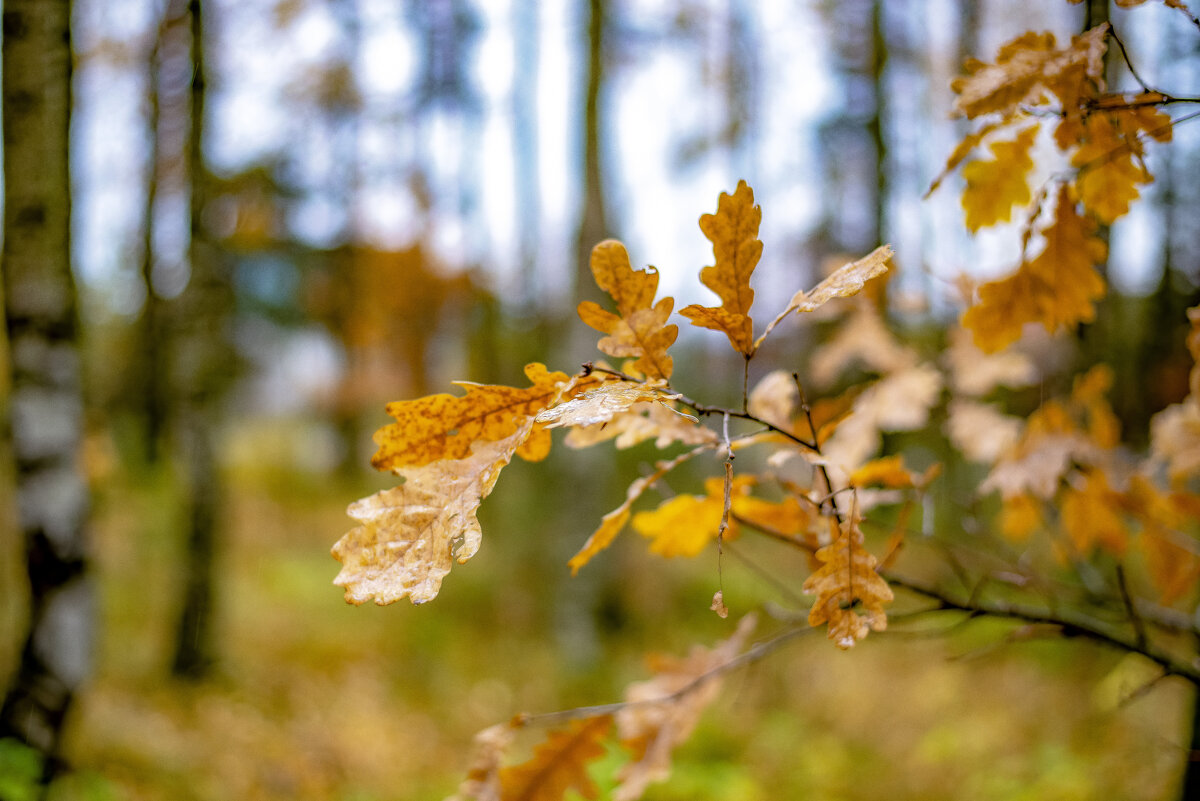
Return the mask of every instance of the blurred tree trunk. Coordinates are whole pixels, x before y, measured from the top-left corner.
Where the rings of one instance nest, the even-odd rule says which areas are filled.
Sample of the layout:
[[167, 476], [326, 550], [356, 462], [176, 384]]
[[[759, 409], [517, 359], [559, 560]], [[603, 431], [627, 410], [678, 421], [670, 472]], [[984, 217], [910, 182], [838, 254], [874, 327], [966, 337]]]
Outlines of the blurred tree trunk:
[[587, 63], [584, 117], [583, 165], [583, 202], [577, 238], [575, 285], [576, 300], [589, 299], [597, 300], [601, 297], [590, 272], [590, 253], [595, 244], [610, 235], [604, 179], [601, 122], [602, 106], [606, 81], [606, 55], [608, 19], [608, 0], [589, 0]]
[[174, 304], [174, 362], [180, 389], [177, 435], [185, 465], [184, 474], [189, 509], [184, 571], [184, 591], [172, 669], [173, 674], [196, 679], [204, 675], [214, 661], [213, 616], [213, 579], [217, 525], [223, 496], [213, 447], [219, 401], [229, 383], [235, 359], [224, 338], [233, 299], [226, 268], [206, 232], [203, 216], [208, 195], [208, 174], [202, 152], [206, 93], [202, 6], [201, 0], [189, 0], [192, 62], [190, 139], [187, 152], [191, 186], [189, 259], [191, 271], [188, 286]]
[[43, 754], [47, 780], [59, 769], [57, 755], [65, 716], [78, 686], [89, 676], [94, 622], [93, 594], [86, 573], [86, 524], [90, 496], [78, 461], [84, 432], [77, 302], [70, 260], [70, 192], [68, 159], [72, 61], [69, 0], [7, 0], [4, 9], [3, 77], [4, 209], [3, 279], [11, 375], [10, 420], [20, 526], [23, 532], [31, 598], [29, 631], [15, 680], [0, 708], [0, 737], [15, 736]]
[[538, 135], [538, 77], [540, 18], [537, 0], [516, 0], [513, 11], [514, 44], [521, 57], [516, 60], [512, 95], [513, 137], [517, 222], [518, 261], [520, 273], [520, 308], [527, 313], [534, 312], [538, 304], [538, 273], [541, 207]]

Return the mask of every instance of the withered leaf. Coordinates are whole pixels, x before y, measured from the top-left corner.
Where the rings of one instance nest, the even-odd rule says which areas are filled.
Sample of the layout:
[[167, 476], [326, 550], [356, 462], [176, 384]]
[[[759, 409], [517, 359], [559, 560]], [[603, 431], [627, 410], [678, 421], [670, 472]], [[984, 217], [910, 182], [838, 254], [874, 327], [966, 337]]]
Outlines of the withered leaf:
[[407, 597], [416, 605], [435, 598], [454, 561], [463, 564], [478, 551], [482, 535], [476, 512], [483, 499], [491, 492], [500, 472], [531, 433], [534, 423], [529, 417], [521, 427], [506, 438], [496, 441], [478, 440], [468, 455], [460, 459], [444, 459], [402, 471], [405, 483], [352, 503], [346, 513], [362, 524], [345, 534], [334, 546], [331, 553], [344, 565], [333, 583], [345, 588], [345, 600], [356, 605], [370, 600], [383, 606]]
[[661, 391], [665, 381], [643, 383], [624, 381], [612, 381], [602, 383], [570, 399], [538, 413], [534, 419], [548, 428], [598, 425], [607, 423], [617, 416], [627, 411], [635, 404], [641, 402], [668, 403], [675, 395]]
[[500, 801], [562, 801], [571, 789], [590, 801], [599, 798], [599, 789], [588, 774], [588, 764], [604, 756], [606, 752], [603, 741], [612, 725], [612, 716], [602, 715], [573, 721], [566, 729], [551, 732], [545, 741], [538, 745], [529, 761], [502, 769], [500, 773], [501, 795]]
[[846, 264], [836, 270], [809, 292], [800, 291], [796, 293], [782, 312], [768, 324], [767, 328], [754, 344], [753, 349], [757, 349], [778, 323], [793, 312], [801, 313], [814, 311], [834, 298], [851, 296], [861, 291], [866, 282], [886, 272], [888, 268], [888, 263], [894, 254], [890, 245], [883, 245], [861, 259]]
[[808, 618], [813, 627], [828, 623], [828, 636], [840, 649], [848, 649], [867, 636], [868, 630], [883, 631], [888, 626], [884, 604], [892, 602], [894, 595], [886, 582], [876, 571], [877, 560], [865, 548], [855, 509], [843, 527], [838, 527], [835, 520], [829, 524], [837, 532], [834, 541], [819, 550], [815, 556], [823, 565], [804, 582], [803, 591], [816, 596]]

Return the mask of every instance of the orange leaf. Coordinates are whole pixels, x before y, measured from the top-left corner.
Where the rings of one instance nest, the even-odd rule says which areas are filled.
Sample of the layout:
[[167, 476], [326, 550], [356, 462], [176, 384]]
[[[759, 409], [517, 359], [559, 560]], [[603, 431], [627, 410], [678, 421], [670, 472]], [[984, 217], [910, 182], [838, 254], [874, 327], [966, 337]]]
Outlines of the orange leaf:
[[1096, 544], [1119, 556], [1125, 552], [1129, 535], [1121, 513], [1121, 496], [1111, 489], [1103, 472], [1098, 469], [1088, 473], [1081, 488], [1070, 488], [1062, 495], [1061, 506], [1062, 524], [1077, 552], [1087, 556]]
[[574, 721], [568, 728], [550, 733], [545, 741], [537, 746], [531, 759], [524, 763], [500, 770], [501, 801], [561, 801], [572, 788], [589, 801], [599, 798], [599, 790], [587, 772], [588, 764], [604, 756], [606, 751], [602, 741], [611, 727], [612, 718], [609, 714]]
[[[467, 390], [464, 396], [441, 394], [387, 404], [387, 412], [397, 421], [378, 430], [373, 437], [380, 448], [371, 460], [376, 469], [394, 471], [403, 467], [424, 465], [443, 459], [467, 458], [475, 441], [497, 441], [508, 437], [523, 426], [527, 420], [553, 403], [569, 379], [561, 372], [548, 372], [541, 363], [531, 363], [524, 370], [532, 385], [524, 388], [456, 382]], [[547, 456], [551, 442], [549, 434], [538, 425], [517, 452], [524, 460], [537, 461]]]
[[495, 441], [477, 440], [470, 454], [461, 459], [444, 459], [403, 471], [404, 483], [351, 504], [346, 513], [362, 524], [342, 537], [331, 550], [343, 566], [333, 583], [345, 588], [345, 600], [356, 605], [371, 600], [383, 606], [407, 597], [416, 605], [436, 598], [443, 578], [449, 573], [453, 561], [463, 564], [478, 551], [482, 532], [476, 514], [481, 501], [492, 491], [500, 471], [531, 433], [533, 422], [528, 417], [522, 427], [505, 439]]
[[[633, 527], [639, 534], [652, 540], [650, 551], [666, 557], [683, 556], [689, 557], [697, 555], [712, 541], [716, 539], [724, 513], [724, 481], [713, 477], [705, 482], [706, 496], [680, 495], [670, 498], [653, 511], [639, 512], [633, 519]], [[737, 477], [733, 483], [734, 495], [747, 494], [751, 481], [748, 477]], [[735, 521], [731, 521], [724, 535], [725, 539], [733, 539], [739, 534]]]
[[598, 342], [599, 349], [612, 357], [636, 357], [635, 368], [651, 379], [669, 379], [673, 368], [673, 359], [665, 353], [678, 335], [678, 326], [667, 324], [675, 300], [667, 296], [654, 303], [659, 277], [656, 269], [650, 266], [645, 270], [633, 270], [625, 246], [617, 240], [605, 240], [592, 249], [590, 266], [598, 285], [612, 296], [617, 305], [618, 314], [613, 314], [592, 301], [582, 301], [578, 307], [578, 314], [583, 321], [593, 328], [609, 335]]
[[[803, 591], [816, 597], [808, 618], [813, 627], [828, 623], [828, 636], [840, 649], [848, 649], [867, 636], [868, 630], [883, 631], [888, 623], [883, 604], [891, 602], [894, 596], [886, 582], [876, 571], [876, 559], [865, 548], [854, 510], [844, 527], [840, 527], [831, 519], [830, 526], [837, 532], [833, 543], [820, 549], [815, 556], [823, 565], [804, 582]], [[860, 605], [866, 614], [858, 613]]]
[[1094, 236], [1092, 223], [1077, 214], [1068, 185], [1059, 191], [1055, 222], [1042, 232], [1046, 242], [1043, 251], [1035, 258], [1021, 264], [1016, 273], [1004, 279], [985, 284], [979, 288], [979, 301], [964, 313], [961, 324], [972, 331], [976, 346], [988, 354], [997, 351], [1018, 339], [1024, 323], [1041, 322], [1049, 332], [1093, 320], [1095, 312], [1094, 302], [1104, 295], [1106, 285], [1093, 266], [1104, 257], [1105, 244]]
[[698, 326], [725, 332], [736, 350], [748, 357], [754, 352], [752, 319], [749, 315], [755, 292], [750, 288], [750, 278], [761, 256], [762, 242], [757, 238], [762, 211], [754, 202], [753, 191], [745, 181], [740, 181], [733, 195], [720, 193], [716, 214], [705, 214], [700, 217], [700, 227], [713, 246], [715, 263], [702, 269], [700, 274], [701, 282], [718, 295], [722, 302], [720, 307], [704, 307], [692, 304], [679, 312]]
[[1144, 150], [1141, 138], [1143, 134], [1165, 141], [1171, 138], [1171, 121], [1169, 116], [1151, 107], [1144, 107], [1091, 114], [1085, 118], [1082, 142], [1072, 157], [1071, 164], [1080, 168], [1076, 182], [1082, 204], [1102, 222], [1108, 225], [1128, 212], [1131, 202], [1140, 196], [1138, 186], [1154, 180], [1141, 161]]
[[853, 486], [862, 487], [877, 485], [894, 489], [911, 488], [915, 486], [918, 478], [905, 467], [902, 453], [890, 456], [883, 457], [870, 461], [853, 471], [848, 478], [848, 483]]
[[962, 198], [962, 205], [966, 213], [966, 227], [973, 232], [984, 227], [1011, 220], [1013, 206], [1024, 206], [1032, 200], [1027, 178], [1035, 165], [1030, 153], [1040, 126], [1036, 124], [1016, 134], [1015, 140], [994, 142], [989, 147], [995, 157], [990, 160], [975, 160], [964, 165], [962, 174], [966, 184]]

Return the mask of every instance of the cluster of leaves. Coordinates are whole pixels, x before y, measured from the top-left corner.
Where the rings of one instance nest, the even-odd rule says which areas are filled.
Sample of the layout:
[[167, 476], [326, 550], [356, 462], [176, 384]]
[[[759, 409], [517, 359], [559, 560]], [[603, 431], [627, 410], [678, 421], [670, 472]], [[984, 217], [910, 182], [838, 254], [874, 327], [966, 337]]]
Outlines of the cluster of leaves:
[[[1095, 302], [1103, 297], [1107, 285], [1095, 267], [1106, 257], [1106, 245], [1097, 230], [1126, 214], [1152, 176], [1145, 163], [1147, 141], [1169, 142], [1174, 126], [1164, 106], [1185, 101], [1144, 85], [1135, 93], [1107, 92], [1105, 81], [1105, 58], [1111, 43], [1120, 44], [1110, 24], [1104, 23], [1060, 46], [1052, 33], [1027, 32], [1000, 47], [993, 64], [968, 59], [964, 76], [952, 82], [956, 111], [971, 123], [971, 129], [951, 154], [942, 175], [933, 182], [931, 193], [948, 174], [960, 167], [965, 186], [962, 196], [966, 227], [972, 232], [1012, 220], [1016, 209], [1024, 214], [1021, 261], [1012, 274], [979, 287], [977, 301], [963, 318], [980, 348], [992, 353], [1018, 340], [1025, 323], [1042, 323], [1050, 333], [1095, 319]], [[1043, 181], [1036, 191], [1032, 188], [1040, 151], [1055, 152], [1062, 168]], [[1028, 254], [1035, 238], [1043, 245], [1037, 255]], [[1183, 4], [1168, 3], [1187, 13]]]
[[[1025, 209], [1021, 262], [1011, 276], [982, 285], [941, 359], [927, 359], [891, 331], [878, 287], [886, 279], [893, 253], [887, 245], [833, 272], [810, 291], [800, 291], [756, 334], [752, 277], [762, 254], [761, 211], [745, 181], [699, 221], [715, 257], [699, 274], [720, 304], [680, 309], [691, 325], [723, 333], [746, 365], [740, 408], [723, 408], [691, 399], [673, 387], [674, 299], [659, 296], [656, 269], [635, 269], [620, 241], [602, 241], [591, 253], [591, 272], [613, 304], [580, 303], [579, 318], [602, 334], [597, 348], [615, 363], [589, 362], [573, 376], [530, 363], [525, 388], [461, 383], [464, 391], [389, 404], [394, 422], [376, 433], [375, 467], [397, 473], [402, 483], [349, 506], [358, 523], [332, 549], [343, 567], [335, 580], [350, 603], [432, 600], [452, 566], [472, 558], [482, 542], [476, 511], [514, 455], [533, 462], [548, 455], [555, 427], [569, 429], [563, 442], [574, 449], [610, 442], [619, 449], [650, 441], [665, 454], [629, 488], [568, 563], [577, 573], [631, 527], [662, 557], [691, 557], [752, 531], [807, 554], [810, 567], [801, 589], [813, 597], [805, 625], [748, 647], [753, 617], [745, 616], [725, 643], [655, 665], [655, 677], [627, 688], [626, 701], [605, 707], [513, 719], [478, 734], [477, 755], [459, 799], [559, 799], [570, 790], [597, 797], [589, 770], [613, 736], [628, 754], [613, 797], [632, 800], [668, 772], [671, 750], [688, 736], [727, 670], [765, 653], [789, 635], [819, 627], [843, 650], [886, 628], [895, 588], [933, 602], [932, 609], [999, 615], [1081, 635], [1148, 657], [1165, 675], [1180, 675], [1200, 685], [1200, 668], [1178, 648], [1178, 632], [1197, 633], [1193, 621], [1170, 606], [1193, 602], [1200, 571], [1200, 497], [1193, 491], [1200, 471], [1200, 365], [1192, 371], [1190, 396], [1154, 417], [1150, 453], [1140, 458], [1122, 446], [1120, 425], [1106, 399], [1113, 377], [1103, 364], [1078, 377], [1066, 397], [1049, 397], [1025, 420], [1008, 414], [992, 393], [1044, 380], [1019, 342], [1029, 322], [1055, 332], [1091, 319], [1106, 286], [1096, 267], [1105, 257], [1098, 229], [1123, 215], [1151, 178], [1143, 159], [1146, 139], [1169, 140], [1172, 123], [1161, 108], [1180, 99], [1147, 89], [1134, 95], [1105, 92], [1104, 56], [1115, 35], [1106, 23], [1060, 47], [1050, 34], [1026, 33], [1001, 48], [993, 64], [971, 61], [953, 88], [972, 128], [949, 160], [945, 175], [962, 166], [965, 224], [972, 231], [1012, 220], [1014, 209]], [[944, 560], [966, 596], [898, 574], [894, 568], [916, 504], [939, 473], [939, 464], [915, 471], [900, 454], [881, 453], [885, 432], [930, 431], [936, 413], [946, 438], [965, 460], [987, 466], [978, 496], [1000, 495], [993, 531], [1015, 543], [1041, 543], [1042, 551], [971, 578], [957, 557]], [[767, 336], [793, 314], [832, 321], [830, 338], [812, 355], [804, 383], [797, 372], [772, 370], [750, 384], [751, 364]], [[636, 509], [684, 463], [708, 458], [715, 469], [698, 494], [671, 494], [652, 508]], [[560, 725], [519, 765], [504, 764], [518, 730], [533, 724]], [[895, 523], [881, 547], [869, 543], [861, 527], [870, 509], [893, 505]], [[1113, 572], [1080, 594], [1052, 576], [1083, 566]], [[1024, 605], [986, 590], [998, 583], [1060, 596], [1051, 604]], [[803, 387], [831, 387], [852, 369], [873, 378], [810, 404]], [[1069, 165], [1033, 191], [1030, 184], [1042, 149]], [[734, 470], [735, 455], [751, 447], [765, 452], [760, 470]], [[1188, 348], [1200, 363], [1200, 312], [1196, 309]], [[719, 589], [711, 608], [724, 618], [729, 610]], [[1058, 600], [1084, 610], [1077, 616], [1057, 608]]]

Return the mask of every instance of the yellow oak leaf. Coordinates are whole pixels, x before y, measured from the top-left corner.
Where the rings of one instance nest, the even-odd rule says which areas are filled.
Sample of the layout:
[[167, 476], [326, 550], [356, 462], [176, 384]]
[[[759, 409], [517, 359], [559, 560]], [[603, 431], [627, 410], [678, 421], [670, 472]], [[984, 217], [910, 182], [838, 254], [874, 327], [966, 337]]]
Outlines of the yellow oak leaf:
[[982, 126], [977, 130], [965, 135], [952, 152], [942, 170], [927, 189], [923, 199], [928, 199], [941, 184], [949, 174], [957, 168], [975, 148], [982, 144], [984, 139], [1003, 124], [1004, 120], [997, 120]]
[[890, 245], [883, 245], [863, 258], [841, 266], [808, 292], [801, 290], [794, 295], [784, 310], [770, 322], [764, 332], [754, 343], [751, 352], [757, 349], [778, 323], [793, 312], [802, 313], [814, 311], [833, 299], [849, 297], [858, 293], [868, 281], [886, 272], [890, 260], [894, 254]]
[[918, 477], [905, 467], [902, 453], [884, 457], [869, 461], [852, 472], [847, 480], [849, 484], [856, 487], [881, 486], [895, 489], [910, 488], [917, 486]]
[[673, 298], [665, 297], [654, 303], [660, 277], [653, 266], [643, 270], [633, 270], [625, 246], [617, 240], [605, 240], [592, 249], [590, 265], [598, 285], [612, 296], [618, 308], [618, 314], [613, 314], [592, 301], [582, 301], [578, 307], [578, 315], [589, 326], [608, 335], [599, 341], [598, 346], [602, 352], [615, 357], [635, 357], [634, 367], [651, 379], [670, 379], [674, 361], [666, 352], [677, 338], [678, 326], [667, 323], [674, 304]]
[[1041, 503], [1038, 499], [1026, 494], [1018, 494], [1003, 499], [999, 523], [1001, 532], [1006, 537], [1015, 541], [1023, 541], [1029, 538], [1043, 523], [1043, 517]]
[[[711, 542], [716, 539], [724, 513], [724, 480], [719, 478], [712, 478], [705, 481], [706, 495], [680, 495], [670, 498], [653, 511], [639, 512], [633, 519], [633, 527], [639, 534], [652, 540], [649, 550], [665, 557], [696, 556]], [[752, 480], [739, 476], [733, 480], [733, 496], [747, 493]], [[734, 539], [740, 531], [732, 519], [724, 534], [725, 539]]]
[[711, 447], [706, 445], [679, 455], [673, 459], [658, 462], [654, 472], [633, 481], [627, 490], [625, 501], [616, 509], [603, 516], [601, 524], [585, 543], [583, 547], [569, 560], [568, 565], [574, 575], [598, 553], [608, 547], [625, 526], [631, 515], [632, 505], [643, 495], [645, 491], [677, 466]]
[[[549, 372], [541, 363], [530, 363], [524, 370], [532, 385], [525, 388], [456, 382], [467, 390], [464, 396], [441, 394], [387, 404], [387, 413], [397, 421], [378, 430], [373, 437], [379, 447], [371, 462], [377, 469], [394, 471], [406, 467], [419, 466], [445, 459], [461, 459], [468, 456], [475, 441], [495, 441], [507, 438], [540, 411], [553, 403], [568, 382], [568, 376], [560, 372]], [[537, 461], [547, 456], [551, 443], [550, 434], [537, 425], [516, 454], [529, 461]]]
[[1121, 496], [1111, 488], [1103, 472], [1095, 469], [1085, 476], [1082, 487], [1071, 487], [1064, 492], [1061, 499], [1061, 516], [1063, 527], [1078, 553], [1088, 555], [1097, 545], [1119, 556], [1123, 554], [1127, 546], [1129, 534], [1121, 513]]
[[732, 497], [731, 512], [733, 519], [742, 524], [747, 525], [781, 539], [785, 539], [813, 552], [817, 549], [817, 538], [814, 529], [816, 518], [812, 507], [803, 505], [795, 496], [788, 494], [781, 501], [776, 502], [749, 495], [739, 495]]
[[965, 76], [955, 79], [950, 86], [958, 96], [955, 106], [960, 113], [971, 119], [990, 113], [1012, 115], [1023, 105], [1037, 100], [1040, 92], [1045, 89], [1064, 91], [1057, 83], [1064, 75], [1071, 74], [1101, 86], [1109, 26], [1102, 25], [1073, 38], [1069, 47], [1059, 49], [1052, 33], [1027, 32], [999, 48], [995, 63], [989, 65], [975, 59], [968, 59], [964, 66]]
[[832, 519], [830, 524], [835, 533], [835, 540], [815, 553], [822, 565], [804, 582], [803, 591], [816, 596], [808, 618], [810, 626], [828, 625], [828, 636], [840, 649], [848, 649], [867, 636], [869, 630], [882, 631], [886, 629], [887, 619], [884, 604], [892, 602], [894, 595], [886, 582], [876, 571], [877, 560], [865, 548], [855, 511], [841, 528]]
[[528, 417], [519, 429], [504, 439], [494, 441], [476, 440], [470, 453], [460, 459], [444, 459], [403, 470], [404, 483], [350, 504], [347, 514], [362, 524], [348, 532], [333, 546], [332, 553], [343, 565], [333, 583], [345, 588], [345, 601], [358, 605], [370, 600], [383, 606], [408, 597], [414, 605], [434, 599], [453, 562], [464, 563], [478, 551], [482, 536], [476, 513], [481, 502], [491, 492], [501, 470], [530, 435], [535, 423]]
[[655, 677], [631, 684], [624, 695], [628, 705], [615, 714], [620, 741], [633, 753], [633, 760], [618, 771], [618, 786], [613, 795], [614, 801], [637, 801], [651, 783], [665, 779], [669, 775], [671, 751], [691, 735], [705, 709], [715, 698], [720, 688], [720, 669], [739, 656], [756, 623], [754, 615], [747, 615], [740, 620], [734, 633], [726, 640], [711, 648], [694, 647], [685, 659], [658, 658], [655, 668]]
[[997, 141], [988, 145], [994, 157], [989, 160], [976, 160], [969, 162], [963, 167], [962, 174], [966, 184], [962, 197], [962, 205], [966, 214], [966, 226], [971, 231], [1011, 220], [1013, 207], [1027, 205], [1032, 200], [1027, 178], [1035, 165], [1031, 153], [1039, 128], [1036, 124], [1019, 132], [1013, 140]]
[[1170, 117], [1152, 106], [1089, 114], [1083, 122], [1081, 142], [1071, 159], [1072, 165], [1080, 168], [1076, 182], [1081, 202], [1101, 223], [1110, 224], [1128, 212], [1131, 203], [1140, 196], [1139, 185], [1150, 183], [1153, 179], [1142, 161], [1144, 150], [1142, 135], [1151, 136], [1162, 141], [1169, 141], [1172, 131]]
[[964, 313], [961, 324], [972, 331], [976, 347], [987, 353], [995, 353], [1018, 339], [1024, 324], [1038, 321], [1050, 332], [1094, 319], [1094, 302], [1103, 296], [1107, 286], [1093, 266], [1104, 258], [1106, 246], [1094, 233], [1094, 224], [1077, 213], [1069, 186], [1064, 185], [1059, 192], [1054, 222], [1041, 232], [1046, 244], [1038, 256], [1022, 263], [1014, 274], [1006, 278], [984, 284], [979, 289], [979, 301]]
[[1151, 421], [1151, 448], [1155, 457], [1165, 463], [1171, 481], [1179, 484], [1200, 473], [1200, 398], [1190, 394], [1182, 403], [1172, 405], [1154, 415]]
[[588, 765], [607, 754], [603, 741], [612, 726], [612, 715], [601, 715], [573, 721], [566, 729], [551, 732], [544, 741], [535, 748], [533, 756], [527, 762], [501, 769], [499, 776], [501, 788], [500, 801], [562, 801], [572, 789], [590, 801], [600, 797], [599, 789], [588, 773]]
[[713, 246], [715, 263], [702, 269], [700, 275], [701, 282], [720, 297], [721, 307], [707, 307], [691, 305], [679, 311], [697, 326], [723, 331], [737, 351], [748, 357], [754, 352], [752, 319], [749, 314], [754, 298], [754, 291], [750, 287], [750, 278], [761, 256], [763, 244], [757, 237], [762, 211], [754, 202], [753, 191], [743, 179], [732, 195], [722, 192], [719, 197], [717, 213], [701, 215], [700, 227]]

